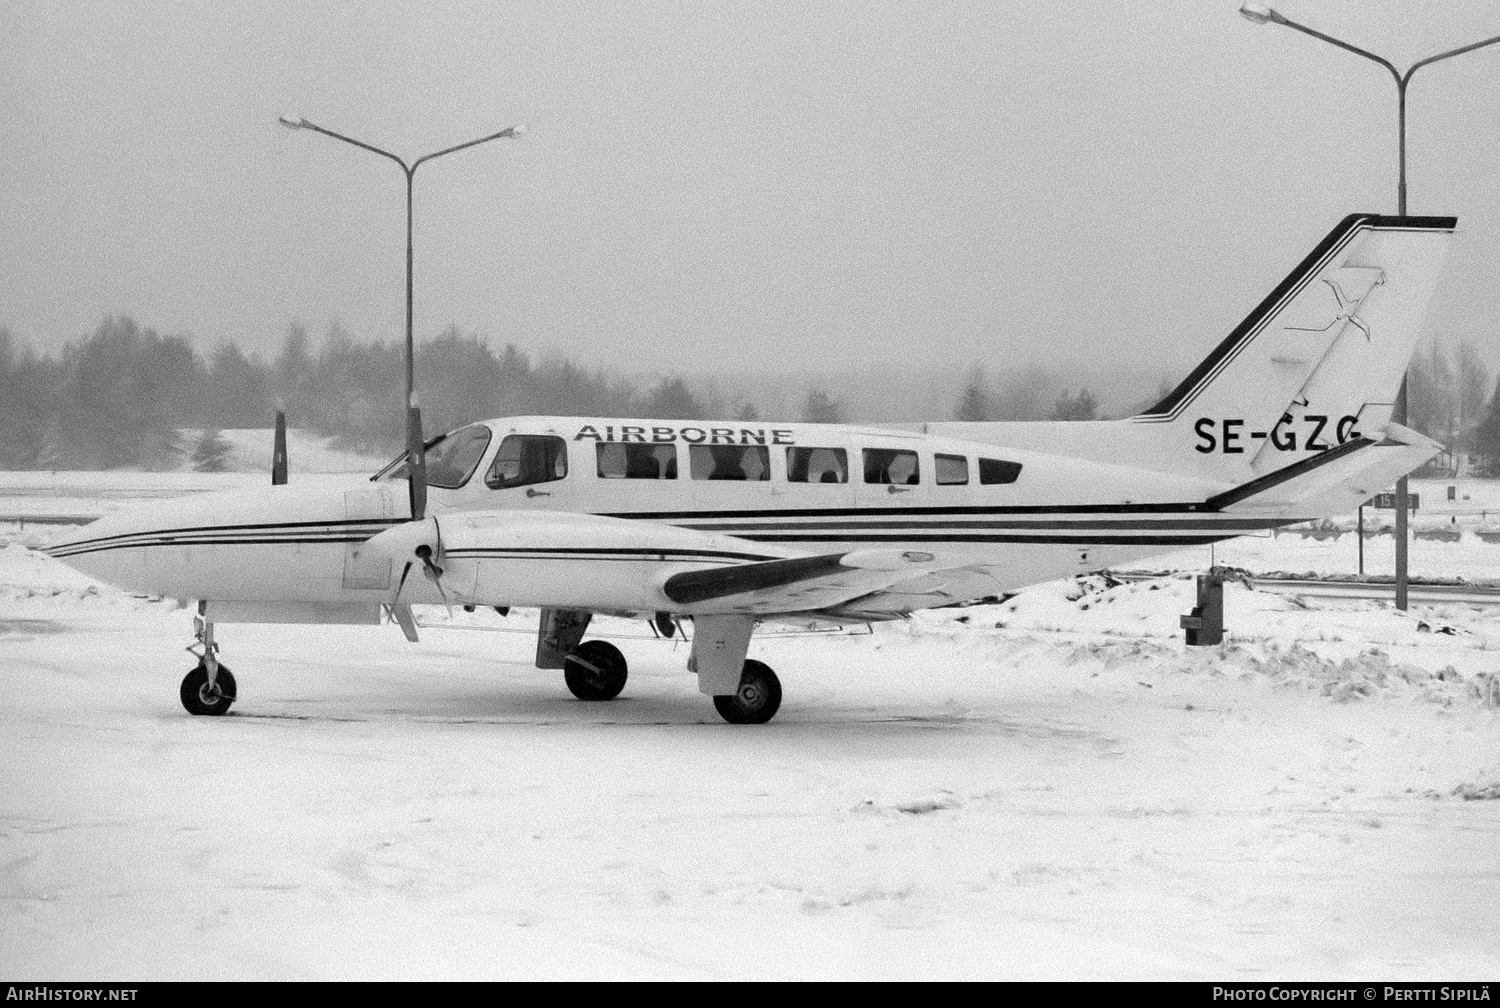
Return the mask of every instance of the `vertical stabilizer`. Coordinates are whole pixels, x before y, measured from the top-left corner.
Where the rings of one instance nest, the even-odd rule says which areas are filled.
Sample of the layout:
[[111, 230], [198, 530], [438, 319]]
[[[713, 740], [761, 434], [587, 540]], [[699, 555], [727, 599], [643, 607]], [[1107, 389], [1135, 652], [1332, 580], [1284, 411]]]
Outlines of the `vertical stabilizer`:
[[1346, 217], [1160, 404], [1132, 419], [1133, 423], [1170, 425], [1178, 435], [1168, 440], [1204, 458], [1199, 465], [1225, 478], [1269, 472], [1351, 440], [1361, 433], [1378, 438], [1388, 420], [1400, 382], [1422, 331], [1424, 318], [1457, 222], [1451, 217], [1393, 217], [1365, 214]]
[[1358, 438], [1381, 442], [1400, 383], [1422, 331], [1425, 315], [1456, 227], [1453, 217], [1404, 217], [1356, 214], [1343, 219], [1277, 287], [1158, 405], [1127, 420], [1071, 423], [933, 423], [924, 426], [929, 433], [1140, 467], [1238, 485], [1314, 457]]

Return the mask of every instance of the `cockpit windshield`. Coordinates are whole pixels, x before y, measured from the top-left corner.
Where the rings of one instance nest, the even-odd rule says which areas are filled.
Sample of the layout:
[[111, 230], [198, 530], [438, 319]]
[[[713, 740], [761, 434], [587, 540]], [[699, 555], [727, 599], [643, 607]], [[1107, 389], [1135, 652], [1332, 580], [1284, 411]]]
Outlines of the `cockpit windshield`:
[[[455, 489], [465, 485], [474, 472], [488, 445], [491, 437], [490, 429], [482, 424], [474, 424], [427, 441], [424, 454], [427, 485], [438, 488]], [[404, 453], [378, 473], [373, 479], [408, 479], [406, 459]]]

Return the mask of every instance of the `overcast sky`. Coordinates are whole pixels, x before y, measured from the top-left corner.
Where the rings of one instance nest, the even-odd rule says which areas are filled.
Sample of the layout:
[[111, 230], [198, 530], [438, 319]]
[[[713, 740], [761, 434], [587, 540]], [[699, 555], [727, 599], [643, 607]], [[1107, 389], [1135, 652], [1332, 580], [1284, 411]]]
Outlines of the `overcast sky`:
[[[106, 313], [126, 313], [168, 334], [190, 334], [204, 350], [226, 337], [273, 352], [293, 319], [320, 335], [336, 319], [360, 338], [397, 338], [402, 330], [402, 175], [386, 160], [275, 120], [288, 112], [402, 154], [418, 155], [524, 121], [531, 132], [428, 163], [417, 175], [417, 326], [419, 338], [452, 323], [491, 339], [647, 371], [863, 367], [871, 360], [999, 367], [1031, 358], [1154, 364], [1185, 372], [1346, 212], [1395, 210], [1395, 86], [1380, 67], [1285, 28], [1253, 25], [1236, 14], [1237, 0], [924, 3], [307, 3], [135, 3], [13, 2], [0, 9], [0, 324], [42, 349], [88, 333]], [[1500, 260], [1500, 46], [1420, 70], [1411, 88], [1410, 212], [1458, 214], [1463, 232], [1431, 320], [1436, 332], [1493, 343]], [[1404, 64], [1500, 32], [1500, 6], [1489, 0], [1285, 0], [1282, 13]]]

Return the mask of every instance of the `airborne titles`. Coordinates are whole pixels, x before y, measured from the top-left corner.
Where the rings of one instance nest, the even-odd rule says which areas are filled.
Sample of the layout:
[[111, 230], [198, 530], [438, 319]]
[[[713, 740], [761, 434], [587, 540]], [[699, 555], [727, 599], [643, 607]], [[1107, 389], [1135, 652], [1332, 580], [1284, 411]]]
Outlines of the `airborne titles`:
[[687, 427], [677, 428], [665, 426], [605, 425], [602, 432], [595, 425], [583, 425], [574, 437], [573, 441], [592, 440], [602, 443], [651, 443], [666, 444], [680, 441], [691, 444], [728, 445], [795, 445], [794, 431], [786, 429], [759, 429], [716, 427]]

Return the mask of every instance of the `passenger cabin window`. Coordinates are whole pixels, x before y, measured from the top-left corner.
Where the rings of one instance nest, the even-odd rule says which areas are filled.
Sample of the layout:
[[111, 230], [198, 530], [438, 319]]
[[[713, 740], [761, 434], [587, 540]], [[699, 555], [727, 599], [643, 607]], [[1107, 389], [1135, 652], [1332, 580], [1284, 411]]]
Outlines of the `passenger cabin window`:
[[643, 444], [601, 443], [596, 445], [598, 474], [601, 478], [618, 479], [677, 479], [677, 466], [675, 447], [669, 444]]
[[689, 449], [691, 479], [698, 480], [764, 481], [769, 479], [769, 456], [768, 447], [760, 446], [691, 445]]
[[864, 482], [872, 484], [916, 485], [919, 481], [918, 457], [914, 451], [883, 449], [864, 449]]
[[789, 447], [787, 451], [787, 480], [794, 483], [848, 483], [847, 452], [841, 448]]
[[935, 482], [939, 485], [964, 485], [969, 482], [968, 463], [966, 456], [936, 453], [934, 457], [935, 465]]
[[[424, 456], [427, 485], [438, 488], [455, 489], [466, 484], [487, 448], [491, 435], [490, 429], [480, 423], [450, 433], [429, 444], [425, 449]], [[407, 478], [407, 464], [402, 460], [391, 469], [389, 478], [396, 479]]]
[[1016, 482], [1022, 469], [1022, 464], [1012, 462], [985, 458], [980, 458], [978, 461], [980, 484], [1007, 484]]
[[492, 489], [504, 489], [564, 479], [568, 473], [567, 444], [561, 437], [549, 435], [513, 435], [504, 438], [485, 477], [485, 484]]

